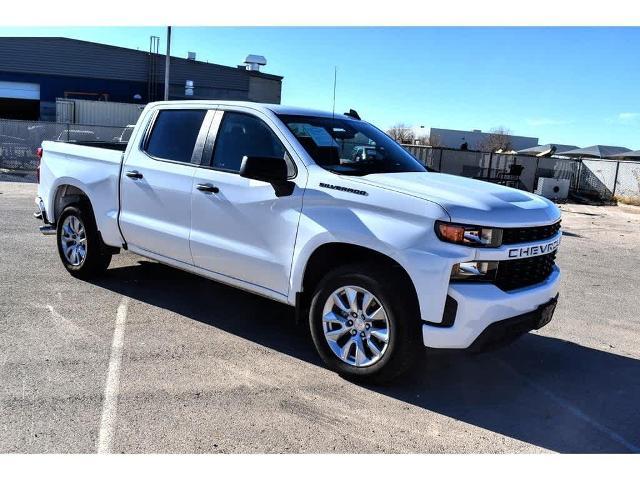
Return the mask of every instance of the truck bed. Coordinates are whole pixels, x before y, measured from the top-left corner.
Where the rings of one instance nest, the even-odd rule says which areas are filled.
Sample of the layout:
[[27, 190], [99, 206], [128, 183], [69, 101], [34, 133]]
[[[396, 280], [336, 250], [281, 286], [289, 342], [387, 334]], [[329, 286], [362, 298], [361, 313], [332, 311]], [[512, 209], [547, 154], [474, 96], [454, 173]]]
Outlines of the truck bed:
[[123, 152], [126, 151], [127, 143], [123, 142], [113, 142], [101, 141], [98, 140], [94, 141], [79, 141], [59, 142], [62, 143], [73, 145], [85, 146], [97, 148], [102, 148], [111, 150], [115, 150]]
[[117, 224], [119, 201], [119, 178], [123, 152], [112, 143], [107, 146], [102, 141], [99, 148], [94, 141], [87, 145], [81, 142], [71, 143], [47, 141], [42, 143], [43, 153], [40, 168], [40, 180], [38, 194], [44, 202], [49, 221], [55, 221], [55, 204], [56, 192], [62, 187], [69, 186], [77, 188], [86, 194], [90, 199], [98, 226], [105, 242], [112, 245], [118, 245], [123, 242]]

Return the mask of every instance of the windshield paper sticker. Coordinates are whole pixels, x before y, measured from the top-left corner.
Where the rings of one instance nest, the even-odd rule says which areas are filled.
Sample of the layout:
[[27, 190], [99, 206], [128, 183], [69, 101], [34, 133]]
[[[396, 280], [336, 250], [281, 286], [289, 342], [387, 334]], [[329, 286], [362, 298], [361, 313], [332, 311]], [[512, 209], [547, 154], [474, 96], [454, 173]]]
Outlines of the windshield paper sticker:
[[317, 146], [322, 147], [337, 147], [338, 145], [328, 132], [322, 127], [307, 125], [304, 128], [305, 132], [313, 139]]

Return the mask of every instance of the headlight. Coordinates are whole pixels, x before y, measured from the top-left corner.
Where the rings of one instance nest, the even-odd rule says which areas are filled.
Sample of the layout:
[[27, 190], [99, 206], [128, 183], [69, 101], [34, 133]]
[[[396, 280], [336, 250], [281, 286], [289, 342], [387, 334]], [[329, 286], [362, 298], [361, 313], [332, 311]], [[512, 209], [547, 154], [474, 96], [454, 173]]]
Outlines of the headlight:
[[495, 280], [498, 267], [498, 262], [494, 261], [471, 261], [459, 263], [453, 266], [451, 274], [451, 281], [490, 281]]
[[435, 227], [437, 236], [443, 241], [458, 244], [474, 247], [497, 247], [501, 245], [502, 239], [502, 229], [449, 223], [440, 221], [436, 221]]

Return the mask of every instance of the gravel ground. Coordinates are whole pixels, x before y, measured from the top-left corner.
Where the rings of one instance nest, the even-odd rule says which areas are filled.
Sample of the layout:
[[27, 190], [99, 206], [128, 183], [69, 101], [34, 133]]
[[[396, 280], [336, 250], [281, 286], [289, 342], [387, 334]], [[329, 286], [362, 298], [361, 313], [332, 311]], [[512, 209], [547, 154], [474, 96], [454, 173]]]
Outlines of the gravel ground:
[[[305, 328], [295, 325], [289, 308], [127, 253], [115, 257], [105, 278], [90, 283], [74, 279], [65, 272], [57, 256], [54, 237], [40, 236], [33, 216], [34, 184], [3, 182], [0, 191], [0, 452], [174, 452], [342, 452], [640, 452], [640, 321], [638, 317], [640, 208], [562, 205], [565, 234], [558, 259], [564, 275], [559, 306], [552, 324], [497, 352], [475, 356], [460, 354], [427, 355], [408, 376], [386, 387], [364, 387], [346, 381], [321, 366]], [[115, 325], [122, 341], [118, 377], [110, 368]]]

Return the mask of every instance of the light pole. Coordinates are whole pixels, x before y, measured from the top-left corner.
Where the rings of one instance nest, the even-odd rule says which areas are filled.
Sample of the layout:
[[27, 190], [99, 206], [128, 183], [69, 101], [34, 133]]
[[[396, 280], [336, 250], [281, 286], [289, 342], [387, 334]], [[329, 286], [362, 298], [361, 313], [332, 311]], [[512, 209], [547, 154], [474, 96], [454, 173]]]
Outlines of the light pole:
[[169, 98], [169, 89], [170, 67], [170, 56], [171, 34], [171, 26], [167, 26], [167, 42], [166, 51], [165, 68], [164, 91], [164, 99], [166, 102]]

